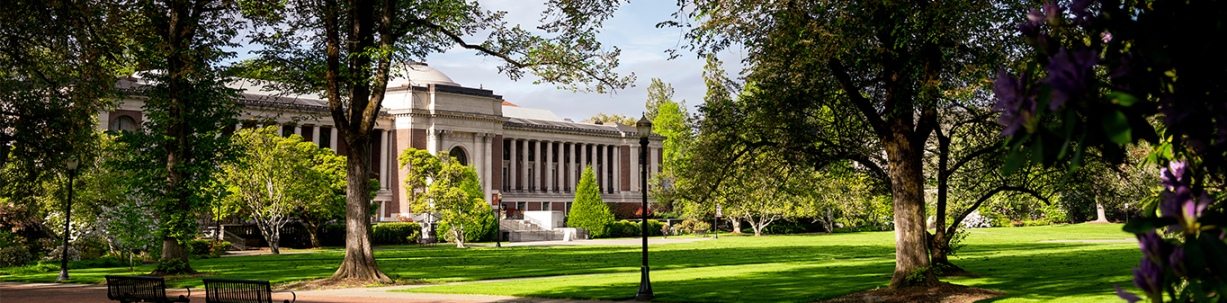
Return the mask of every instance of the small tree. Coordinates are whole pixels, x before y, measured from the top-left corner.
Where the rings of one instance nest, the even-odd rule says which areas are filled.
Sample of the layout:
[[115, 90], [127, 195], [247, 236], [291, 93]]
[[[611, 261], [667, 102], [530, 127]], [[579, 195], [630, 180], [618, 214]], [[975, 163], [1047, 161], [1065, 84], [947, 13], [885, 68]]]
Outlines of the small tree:
[[[319, 226], [331, 220], [343, 218], [345, 213], [345, 196], [347, 185], [346, 157], [327, 149], [321, 148], [310, 142], [301, 142], [294, 146], [298, 153], [311, 160], [310, 169], [302, 180], [307, 183], [304, 187], [303, 198], [296, 213], [306, 230], [312, 247], [321, 247], [318, 237]], [[372, 183], [372, 196], [378, 189], [378, 183]]]
[[[413, 197], [413, 211], [420, 213], [433, 213], [440, 217], [439, 225], [447, 225], [446, 235], [456, 242], [458, 248], [465, 248], [464, 244], [469, 238], [465, 235], [481, 237], [480, 234], [467, 231], [466, 227], [474, 227], [474, 231], [480, 231], [492, 218], [487, 204], [483, 199], [476, 170], [472, 167], [464, 165], [444, 152], [436, 157], [423, 150], [411, 148], [404, 151], [399, 157], [402, 166], [409, 166], [410, 172], [405, 181], [408, 194]], [[424, 188], [424, 193], [418, 191]]]
[[604, 237], [609, 235], [609, 227], [614, 221], [614, 217], [607, 204], [604, 203], [600, 195], [600, 188], [596, 183], [592, 167], [588, 165], [583, 172], [578, 186], [574, 202], [567, 218], [567, 225], [571, 227], [583, 228], [588, 231], [590, 236], [594, 238]]
[[223, 199], [223, 203], [235, 205], [242, 215], [254, 220], [269, 245], [273, 254], [279, 254], [280, 229], [289, 221], [294, 210], [310, 192], [310, 182], [303, 182], [304, 178], [313, 175], [310, 164], [311, 158], [298, 152], [295, 147], [303, 139], [299, 136], [284, 138], [277, 135], [278, 127], [268, 127], [260, 129], [244, 129], [235, 133], [234, 142], [244, 150], [237, 160], [223, 165], [219, 178], [230, 193]]

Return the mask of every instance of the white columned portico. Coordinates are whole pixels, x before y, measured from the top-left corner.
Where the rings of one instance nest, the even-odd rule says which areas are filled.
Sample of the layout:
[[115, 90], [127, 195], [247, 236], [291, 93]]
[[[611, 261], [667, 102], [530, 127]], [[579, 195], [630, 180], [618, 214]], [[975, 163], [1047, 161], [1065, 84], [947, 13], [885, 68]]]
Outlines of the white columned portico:
[[378, 171], [381, 189], [385, 189], [389, 188], [388, 169], [390, 167], [388, 159], [388, 134], [389, 132], [385, 130], [379, 130], [380, 134], [380, 149], [379, 153], [380, 161], [380, 166]]
[[575, 194], [575, 178], [580, 178], [577, 177], [579, 170], [579, 144], [575, 144], [575, 142], [571, 142], [571, 161], [567, 161], [567, 188], [572, 191], [570, 192]]
[[475, 162], [484, 164], [479, 179], [482, 183], [483, 189], [485, 189], [485, 195], [482, 199], [488, 199], [492, 195], [494, 190], [493, 185], [489, 179], [491, 175], [494, 157], [501, 157], [501, 155], [492, 155], [492, 144], [493, 134], [486, 133], [481, 136], [482, 147], [480, 148], [483, 156], [479, 160]]
[[587, 144], [583, 143], [579, 143], [580, 145], [580, 164], [578, 168], [578, 172], [579, 176], [577, 178], [576, 189], [578, 186], [578, 182], [582, 178], [582, 174], [588, 165], [587, 160]]
[[334, 127], [329, 129], [331, 135], [330, 136], [330, 147], [334, 152], [334, 153], [338, 152], [338, 147], [337, 143], [338, 137], [338, 133], [337, 128]]
[[532, 190], [534, 192], [540, 192], [542, 188], [541, 176], [543, 175], [542, 171], [544, 166], [544, 160], [542, 148], [542, 141], [538, 140], [539, 141], [534, 141], [534, 156], [532, 160], [534, 161], [534, 172], [532, 176], [533, 185]]
[[608, 179], [605, 171], [607, 167], [606, 163], [608, 159], [606, 152], [606, 145], [599, 145], [595, 145], [596, 151], [595, 158], [597, 163], [595, 171], [597, 175], [597, 183], [601, 193], [606, 192], [607, 188]]
[[563, 141], [559, 141], [554, 143], [558, 149], [558, 153], [554, 153], [558, 156], [558, 161], [555, 165], [557, 170], [555, 174], [555, 179], [551, 185], [549, 186], [553, 186], [553, 190], [556, 193], [562, 193], [562, 180], [566, 179], [566, 175], [563, 174], [567, 172], [567, 168], [562, 164], [567, 162], [567, 156], [562, 149]]
[[653, 148], [649, 147], [649, 158], [651, 161], [649, 162], [650, 166], [649, 175], [656, 175], [659, 171], [658, 161], [660, 160], [657, 152], [660, 148]]
[[545, 142], [546, 148], [546, 157], [545, 159], [546, 167], [545, 171], [546, 175], [546, 180], [545, 187], [543, 188], [545, 192], [552, 192], [555, 186], [554, 183], [554, 173], [555, 169], [553, 160], [554, 142], [550, 141]]
[[508, 183], [507, 190], [510, 191], [514, 191], [516, 188], [516, 182], [518, 179], [518, 168], [517, 161], [518, 151], [516, 147], [517, 145], [515, 139], [507, 139], [507, 145], [509, 156], [508, 160], [509, 164], [509, 172], [506, 174], [508, 178], [507, 185]]
[[320, 130], [320, 126], [316, 125], [312, 126], [311, 125], [312, 142], [319, 146], [321, 145]]
[[612, 159], [613, 173], [614, 177], [612, 178], [613, 182], [611, 182], [613, 185], [613, 193], [621, 192], [621, 168], [622, 170], [620, 159], [621, 157], [620, 146], [612, 146], [613, 155]]
[[640, 167], [641, 163], [640, 152], [640, 148], [637, 144], [630, 147], [631, 155], [630, 159], [631, 159], [629, 168], [630, 172], [630, 181], [631, 179], [630, 187], [632, 192], [639, 193], [640, 183], [639, 179], [640, 177]]
[[517, 189], [524, 191], [528, 191], [531, 184], [530, 180], [529, 171], [528, 167], [531, 167], [529, 163], [528, 153], [529, 141], [525, 140], [519, 140], [523, 143], [520, 149], [521, 169], [520, 174], [522, 186]]

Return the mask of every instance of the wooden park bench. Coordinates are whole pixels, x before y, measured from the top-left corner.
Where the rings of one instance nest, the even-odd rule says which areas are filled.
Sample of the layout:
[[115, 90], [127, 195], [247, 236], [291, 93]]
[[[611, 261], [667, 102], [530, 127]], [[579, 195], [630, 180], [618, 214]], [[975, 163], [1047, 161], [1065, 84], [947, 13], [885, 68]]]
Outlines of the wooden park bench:
[[190, 288], [187, 295], [181, 295], [176, 298], [167, 297], [165, 291], [165, 282], [162, 277], [150, 276], [106, 276], [108, 291], [107, 295], [108, 299], [119, 301], [124, 303], [133, 302], [189, 302], [190, 292]]
[[[204, 278], [203, 282], [205, 286], [206, 298], [206, 303], [270, 303], [274, 302], [271, 296], [272, 293], [269, 281], [259, 280], [224, 279], [210, 278]], [[284, 300], [283, 302], [288, 303], [296, 301], [296, 294], [289, 292], [294, 296], [294, 300]]]

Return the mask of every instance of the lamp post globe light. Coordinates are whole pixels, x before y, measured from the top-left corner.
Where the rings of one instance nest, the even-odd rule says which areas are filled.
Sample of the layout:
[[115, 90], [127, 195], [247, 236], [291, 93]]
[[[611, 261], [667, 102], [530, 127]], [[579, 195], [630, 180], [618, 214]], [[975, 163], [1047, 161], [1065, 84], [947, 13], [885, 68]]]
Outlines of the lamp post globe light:
[[648, 205], [648, 146], [652, 128], [652, 123], [644, 115], [636, 124], [637, 133], [640, 137], [640, 153], [642, 206], [641, 210], [642, 246], [642, 256], [641, 279], [639, 290], [635, 297], [636, 300], [642, 301], [646, 301], [650, 300], [654, 297], [649, 278], [648, 253], [648, 225], [647, 221]]
[[79, 162], [76, 156], [71, 156], [65, 163], [68, 170], [68, 177], [69, 181], [67, 201], [65, 207], [65, 217], [63, 243], [61, 261], [61, 266], [59, 275], [56, 280], [57, 282], [69, 280], [67, 261], [68, 263], [68, 256], [71, 215], [71, 207], [73, 196], [73, 181]]

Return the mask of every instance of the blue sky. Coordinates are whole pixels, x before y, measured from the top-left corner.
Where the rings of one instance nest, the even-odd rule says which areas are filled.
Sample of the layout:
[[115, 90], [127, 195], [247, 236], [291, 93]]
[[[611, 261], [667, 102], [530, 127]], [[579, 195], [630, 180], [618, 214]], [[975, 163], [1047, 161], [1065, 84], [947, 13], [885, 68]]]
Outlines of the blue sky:
[[[575, 93], [547, 84], [534, 85], [535, 76], [527, 75], [516, 82], [497, 72], [498, 59], [478, 55], [472, 51], [457, 48], [444, 53], [431, 55], [427, 59], [428, 64], [451, 77], [454, 81], [468, 87], [483, 87], [503, 96], [506, 100], [524, 107], [550, 109], [560, 116], [578, 121], [598, 113], [619, 114], [637, 117], [643, 112], [650, 78], [659, 78], [676, 88], [675, 101], [685, 100], [693, 113], [694, 107], [701, 103], [706, 90], [701, 77], [704, 62], [691, 52], [682, 52], [680, 57], [668, 61], [665, 50], [686, 45], [690, 42], [683, 39], [683, 32], [676, 28], [655, 28], [658, 22], [669, 20], [677, 9], [675, 0], [639, 0], [623, 4], [612, 18], [606, 21], [598, 39], [607, 47], [618, 46], [621, 50], [620, 65], [616, 70], [620, 75], [636, 74], [635, 86], [612, 93]], [[511, 25], [520, 24], [522, 28], [535, 29], [545, 8], [543, 3], [520, 0], [480, 0], [484, 10], [507, 11], [506, 21]], [[719, 54], [732, 78], [740, 72], [742, 54], [736, 50]]]

